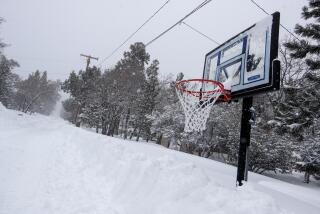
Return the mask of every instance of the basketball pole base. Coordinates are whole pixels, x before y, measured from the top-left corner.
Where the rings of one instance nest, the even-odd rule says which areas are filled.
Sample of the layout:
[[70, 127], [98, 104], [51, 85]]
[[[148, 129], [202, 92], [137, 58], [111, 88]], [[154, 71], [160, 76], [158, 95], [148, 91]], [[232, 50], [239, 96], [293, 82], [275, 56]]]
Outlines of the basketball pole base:
[[238, 157], [237, 178], [237, 185], [242, 186], [243, 184], [243, 180], [247, 181], [247, 174], [248, 166], [247, 161], [248, 150], [250, 143], [250, 139], [251, 125], [250, 120], [252, 117], [251, 109], [253, 101], [253, 97], [245, 97], [244, 99], [243, 97], [242, 109], [241, 126], [240, 137], [239, 150]]

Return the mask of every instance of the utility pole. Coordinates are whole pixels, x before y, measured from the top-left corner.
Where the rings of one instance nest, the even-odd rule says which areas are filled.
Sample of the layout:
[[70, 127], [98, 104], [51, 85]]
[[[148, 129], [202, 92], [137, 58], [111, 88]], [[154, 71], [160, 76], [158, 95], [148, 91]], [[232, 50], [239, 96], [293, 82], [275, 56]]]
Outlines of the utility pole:
[[98, 58], [97, 57], [93, 57], [89, 55], [81, 54], [79, 55], [86, 58], [87, 58], [86, 72], [88, 70], [90, 63], [91, 59], [97, 60], [98, 62]]
[[[78, 106], [78, 107], [75, 118], [76, 127], [80, 127], [80, 123], [82, 122], [78, 119], [78, 115], [79, 116], [81, 112], [82, 104], [81, 104], [79, 105]], [[93, 57], [89, 55], [81, 54], [80, 55], [80, 56], [85, 57], [87, 59], [86, 70], [87, 72], [90, 64], [91, 59], [97, 60], [98, 62], [98, 58], [97, 57]]]

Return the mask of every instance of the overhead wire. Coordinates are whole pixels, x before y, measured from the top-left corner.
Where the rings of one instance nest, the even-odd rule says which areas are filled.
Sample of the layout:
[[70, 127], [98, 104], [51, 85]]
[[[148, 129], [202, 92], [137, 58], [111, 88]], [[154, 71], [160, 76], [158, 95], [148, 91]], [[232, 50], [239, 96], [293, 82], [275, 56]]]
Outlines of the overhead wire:
[[131, 34], [116, 48], [106, 57], [100, 62], [98, 66], [100, 66], [107, 60], [112, 56], [127, 42], [143, 27], [156, 15], [171, 1], [169, 0], [167, 0], [164, 4], [149, 17], [144, 23]]
[[178, 21], [174, 24], [161, 33], [153, 39], [145, 44], [145, 46], [148, 46], [154, 42], [168, 32], [178, 25], [182, 23], [183, 21], [194, 13], [196, 12], [203, 7], [212, 1], [213, 0], [205, 0], [194, 9]]
[[[280, 23], [280, 26], [292, 36], [299, 41], [300, 41], [300, 39], [286, 27]], [[271, 14], [267, 12], [263, 7], [253, 0], [250, 0], [253, 4], [265, 13], [265, 14], [269, 15]]]
[[183, 22], [181, 23], [188, 27], [192, 30], [196, 32], [209, 40], [218, 45], [220, 45], [220, 43], [215, 40], [207, 35], [203, 33], [197, 29], [193, 27], [185, 22]]
[[[213, 42], [218, 45], [220, 45], [220, 43], [190, 25], [183, 21], [193, 14], [212, 1], [213, 0], [205, 0], [190, 12], [171, 26], [165, 30], [153, 39], [146, 43], [145, 45], [146, 47], [153, 43], [154, 42], [167, 33], [175, 27], [180, 24], [183, 24], [199, 34]], [[129, 40], [145, 25], [158, 13], [168, 4], [170, 0], [168, 0], [151, 16], [135, 31], [123, 42], [106, 57], [100, 62], [99, 66], [100, 66], [122, 47], [125, 43]], [[253, 0], [250, 0], [253, 4], [266, 14], [270, 15], [263, 7]], [[280, 26], [291, 35], [296, 39], [300, 41], [300, 39], [286, 27], [280, 23]]]

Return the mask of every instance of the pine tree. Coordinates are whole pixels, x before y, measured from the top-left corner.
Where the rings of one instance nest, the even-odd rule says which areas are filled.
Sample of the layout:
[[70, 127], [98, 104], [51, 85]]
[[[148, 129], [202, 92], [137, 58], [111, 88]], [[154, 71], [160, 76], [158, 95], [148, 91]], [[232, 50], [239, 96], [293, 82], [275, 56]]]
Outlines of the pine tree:
[[12, 73], [12, 71], [15, 67], [19, 66], [17, 62], [16, 61], [7, 59], [6, 57], [0, 54], [0, 101], [4, 106], [8, 107], [12, 107], [12, 100], [15, 82], [18, 80], [18, 76]]
[[313, 175], [316, 179], [320, 180], [320, 132], [319, 129], [317, 135], [315, 135], [308, 137], [299, 148], [299, 153], [298, 157], [299, 157], [298, 161], [296, 163], [296, 168], [301, 171], [305, 172], [304, 180], [305, 184], [310, 182], [310, 176]]
[[[157, 139], [158, 144], [164, 136], [172, 140], [170, 142], [175, 142], [179, 141], [181, 133], [183, 132], [184, 124], [184, 117], [182, 109], [175, 92], [174, 86], [174, 82], [171, 76], [170, 76], [165, 79], [160, 81], [159, 84], [158, 96], [157, 96], [155, 101], [156, 103], [155, 108], [151, 115], [152, 127], [152, 132], [156, 133]], [[182, 77], [183, 79], [183, 75], [181, 72]]]
[[62, 117], [63, 118], [73, 123], [74, 122], [74, 118], [76, 118], [77, 111], [75, 110], [78, 108], [78, 104], [75, 98], [71, 97], [63, 101], [62, 104], [64, 109]]
[[[108, 111], [105, 119], [109, 125], [108, 135], [112, 135], [119, 128], [120, 120], [122, 121], [123, 137], [127, 138], [129, 129], [132, 128], [136, 131], [138, 129], [137, 124], [133, 122], [136, 120], [139, 101], [139, 96], [141, 96], [142, 88], [146, 80], [145, 73], [145, 67], [148, 63], [150, 59], [150, 55], [146, 52], [144, 43], [137, 42], [130, 46], [130, 50], [125, 52], [122, 59], [116, 64], [115, 68], [110, 70], [106, 75], [107, 76], [105, 84], [108, 92], [113, 96], [105, 96], [109, 101], [104, 103], [113, 111]], [[135, 127], [130, 127], [133, 123]]]
[[98, 132], [100, 126], [101, 114], [101, 102], [102, 100], [100, 95], [101, 87], [101, 73], [99, 69], [95, 67], [88, 68], [87, 72], [82, 72], [81, 75], [82, 84], [81, 91], [83, 92], [81, 96], [82, 96], [82, 106], [80, 118], [81, 122], [85, 123], [91, 127], [95, 127], [96, 128], [96, 132]]
[[78, 121], [78, 116], [80, 112], [81, 102], [81, 84], [80, 79], [78, 75], [74, 70], [70, 74], [68, 79], [64, 81], [61, 87], [61, 88], [64, 92], [69, 93], [71, 97], [63, 102], [64, 109], [69, 113], [65, 117], [71, 122], [77, 125], [79, 124]]
[[[19, 66], [19, 65], [16, 61], [11, 59], [7, 59], [3, 54], [3, 49], [7, 46], [0, 38], [0, 102], [5, 106], [10, 108], [14, 108], [13, 103], [12, 97], [13, 98], [15, 84], [19, 79], [18, 75], [14, 74], [12, 71], [14, 68]], [[4, 21], [0, 16], [0, 24]]]
[[150, 116], [152, 113], [154, 109], [156, 103], [156, 97], [158, 94], [159, 87], [158, 89], [159, 83], [158, 76], [159, 64], [158, 60], [154, 60], [151, 64], [146, 70], [146, 80], [143, 86], [141, 92], [139, 97], [138, 95], [138, 103], [136, 123], [139, 130], [137, 139], [138, 141], [139, 135], [142, 132], [147, 139], [148, 141], [151, 136], [151, 124], [152, 122]]
[[73, 106], [77, 107], [71, 110], [75, 112], [70, 114], [75, 116], [71, 121], [76, 124], [77, 127], [79, 127], [81, 123], [81, 117], [86, 115], [81, 115], [85, 107], [94, 101], [94, 97], [96, 96], [96, 92], [99, 88], [101, 73], [99, 69], [95, 67], [91, 67], [93, 68], [89, 68], [85, 71], [80, 70], [77, 75], [73, 70], [70, 74], [68, 79], [63, 82], [62, 88], [66, 93], [70, 93], [71, 96], [75, 102]]
[[295, 41], [289, 42], [285, 44], [290, 50], [292, 50], [291, 56], [295, 58], [305, 59], [306, 63], [311, 70], [320, 70], [320, 56], [319, 58], [320, 52], [320, 0], [309, 0], [309, 5], [302, 8], [302, 17], [306, 20], [312, 21], [304, 26], [297, 24], [295, 28], [295, 32], [299, 35], [304, 38], [299, 41]]
[[310, 88], [306, 93], [312, 93], [313, 100], [309, 102], [310, 107], [309, 111], [313, 114], [311, 118], [312, 118], [312, 123], [310, 127], [304, 132], [304, 141], [299, 144], [296, 152], [299, 158], [296, 163], [296, 168], [301, 171], [305, 172], [305, 176], [304, 181], [305, 183], [309, 183], [311, 174], [317, 179], [320, 179], [320, 109], [320, 105], [319, 101], [320, 97], [320, 75], [316, 79], [314, 75], [310, 77], [306, 77], [309, 79], [312, 78], [314, 84], [311, 85], [312, 89]]
[[58, 89], [59, 91], [59, 82], [47, 80], [47, 72], [42, 72], [36, 71], [28, 76], [28, 78], [19, 82], [17, 85], [17, 90], [15, 98], [15, 101], [19, 110], [25, 112], [31, 112], [31, 113], [35, 112], [47, 115], [50, 114], [59, 98]]
[[288, 173], [292, 171], [293, 164], [291, 160], [294, 148], [289, 140], [284, 136], [280, 136], [273, 132], [265, 130], [263, 124], [257, 124], [257, 126], [254, 126], [252, 130], [252, 134], [250, 146], [249, 161], [249, 169], [254, 172], [262, 174], [266, 171], [272, 171], [277, 172], [277, 170], [281, 170], [282, 173]]
[[320, 76], [312, 73], [305, 73], [299, 81], [296, 86], [292, 87], [287, 86], [287, 87], [282, 88], [283, 94], [280, 99], [275, 105], [274, 114], [275, 112], [275, 121], [270, 121], [269, 124], [274, 127], [276, 132], [281, 135], [288, 133], [295, 137], [297, 140], [302, 141], [304, 138], [304, 134], [314, 123], [320, 116], [320, 105], [319, 101], [320, 97]]

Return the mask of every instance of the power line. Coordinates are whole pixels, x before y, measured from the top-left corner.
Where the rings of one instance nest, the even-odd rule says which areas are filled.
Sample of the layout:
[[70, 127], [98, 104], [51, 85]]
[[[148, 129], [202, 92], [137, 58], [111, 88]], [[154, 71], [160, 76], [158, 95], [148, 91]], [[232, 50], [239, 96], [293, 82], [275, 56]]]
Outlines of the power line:
[[205, 34], [201, 32], [195, 28], [184, 22], [181, 23], [185, 25], [188, 27], [199, 34], [213, 42], [218, 45], [220, 45], [220, 43], [210, 37]]
[[[286, 27], [280, 23], [280, 26], [291, 35], [296, 39], [299, 41], [300, 41], [300, 39]], [[270, 13], [269, 13], [260, 5], [253, 0], [250, 0], [253, 4], [265, 13], [265, 14], [270, 15]]]
[[178, 21], [173, 25], [161, 33], [153, 39], [147, 43], [146, 42], [146, 46], [150, 45], [151, 44], [158, 39], [168, 32], [181, 23], [187, 18], [197, 11], [203, 7], [207, 4], [211, 2], [213, 0], [206, 0], [204, 1], [194, 9]]
[[266, 10], [259, 5], [253, 0], [249, 0], [254, 4], [261, 10], [265, 13], [265, 14], [270, 15]]
[[158, 13], [171, 1], [169, 0], [167, 0], [159, 9], [152, 14], [153, 15], [149, 17], [139, 28], [135, 31], [123, 42], [115, 49], [106, 57], [100, 62], [99, 66], [100, 66], [107, 60], [115, 53], [129, 40], [144, 26]]

